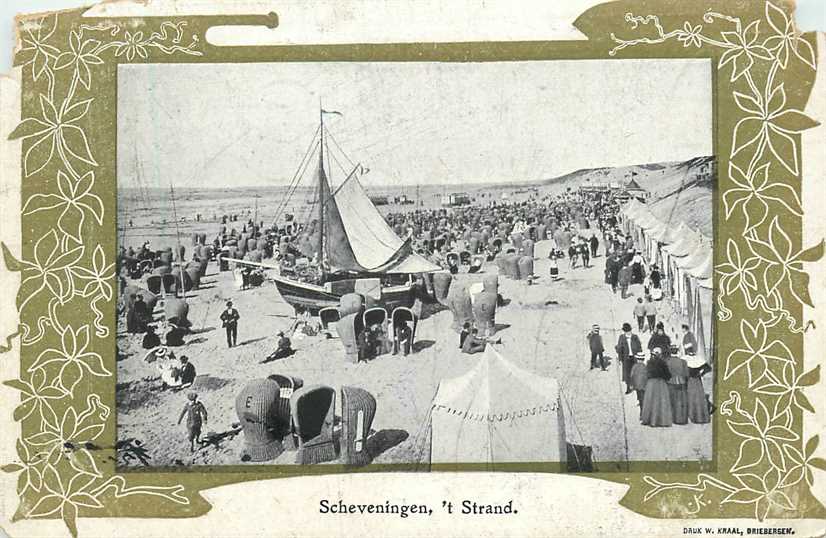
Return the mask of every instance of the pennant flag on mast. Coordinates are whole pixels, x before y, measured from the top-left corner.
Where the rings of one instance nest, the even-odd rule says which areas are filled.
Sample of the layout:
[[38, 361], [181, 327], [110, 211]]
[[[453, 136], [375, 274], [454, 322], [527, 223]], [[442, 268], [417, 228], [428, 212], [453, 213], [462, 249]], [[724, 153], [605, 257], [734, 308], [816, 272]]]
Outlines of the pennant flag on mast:
[[330, 114], [334, 115], [343, 116], [343, 114], [342, 113], [337, 111], [327, 110], [321, 109], [322, 114]]

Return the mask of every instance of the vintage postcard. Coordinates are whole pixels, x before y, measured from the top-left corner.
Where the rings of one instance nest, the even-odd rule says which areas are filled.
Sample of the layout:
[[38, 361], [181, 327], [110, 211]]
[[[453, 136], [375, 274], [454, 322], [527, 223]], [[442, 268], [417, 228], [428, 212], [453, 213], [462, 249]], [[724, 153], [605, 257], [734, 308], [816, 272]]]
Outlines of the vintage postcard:
[[826, 531], [826, 443], [820, 443], [826, 399], [821, 380], [826, 278], [822, 201], [826, 200], [824, 34], [798, 32], [792, 4], [781, 0], [572, 2], [561, 7], [528, 1], [518, 14], [504, 3], [378, 3], [359, 0], [345, 3], [107, 2], [81, 10], [19, 15], [14, 70], [0, 85], [2, 144], [2, 442], [0, 447], [3, 529], [9, 536], [422, 536], [823, 535]]

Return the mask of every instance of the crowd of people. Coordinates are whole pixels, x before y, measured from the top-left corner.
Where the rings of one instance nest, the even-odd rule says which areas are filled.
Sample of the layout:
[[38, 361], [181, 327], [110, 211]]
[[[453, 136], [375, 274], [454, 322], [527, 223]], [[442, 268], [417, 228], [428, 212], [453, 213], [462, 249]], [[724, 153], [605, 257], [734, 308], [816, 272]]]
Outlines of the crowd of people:
[[[624, 323], [615, 350], [622, 367], [622, 381], [625, 385], [627, 395], [636, 392], [640, 414], [639, 419], [642, 424], [655, 427], [667, 427], [673, 424], [708, 423], [714, 408], [704, 389], [702, 379], [711, 369], [698, 349], [697, 341], [688, 324], [681, 324], [682, 335], [672, 341], [662, 320], [658, 320], [658, 304], [663, 298], [663, 276], [656, 264], [649, 264], [640, 250], [635, 247], [632, 237], [615, 228], [605, 231], [605, 281], [615, 295], [619, 290], [620, 300], [627, 300], [630, 286], [636, 286], [638, 291], [631, 315], [639, 334], [634, 333], [632, 323]], [[591, 354], [591, 370], [599, 365], [605, 370], [605, 362], [602, 358], [604, 348], [596, 325], [587, 336]], [[648, 332], [648, 339], [644, 351], [640, 335]]]

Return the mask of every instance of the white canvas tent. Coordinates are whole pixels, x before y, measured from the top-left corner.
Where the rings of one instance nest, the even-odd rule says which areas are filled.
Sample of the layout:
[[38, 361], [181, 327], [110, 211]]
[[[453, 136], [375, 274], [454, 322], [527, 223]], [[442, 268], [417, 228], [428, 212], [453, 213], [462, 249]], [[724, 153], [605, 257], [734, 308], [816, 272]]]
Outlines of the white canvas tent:
[[711, 241], [704, 234], [681, 221], [679, 226], [670, 226], [655, 215], [651, 208], [635, 201], [626, 205], [622, 210], [624, 228], [642, 248], [652, 263], [656, 263], [662, 268], [666, 280], [667, 294], [680, 314], [689, 325], [697, 338], [699, 350], [710, 362], [713, 355], [713, 305], [712, 282], [714, 262]]
[[503, 463], [526, 462], [566, 462], [567, 456], [564, 416], [560, 403], [559, 385], [555, 379], [544, 377], [517, 367], [502, 356], [492, 345], [488, 345], [479, 362], [469, 371], [458, 377], [441, 381], [433, 401], [431, 411], [431, 463]]

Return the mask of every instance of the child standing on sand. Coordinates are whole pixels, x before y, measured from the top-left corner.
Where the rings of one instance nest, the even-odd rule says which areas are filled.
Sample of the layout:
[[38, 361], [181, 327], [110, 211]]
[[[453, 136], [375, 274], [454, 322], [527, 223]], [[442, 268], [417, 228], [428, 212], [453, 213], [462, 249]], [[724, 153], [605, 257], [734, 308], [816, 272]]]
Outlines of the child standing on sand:
[[191, 391], [188, 395], [189, 402], [184, 407], [177, 423], [180, 424], [185, 415], [187, 418], [187, 429], [191, 452], [194, 452], [194, 444], [196, 441], [200, 444], [200, 439], [202, 423], [207, 423], [207, 412], [203, 404], [197, 400], [197, 394]]

